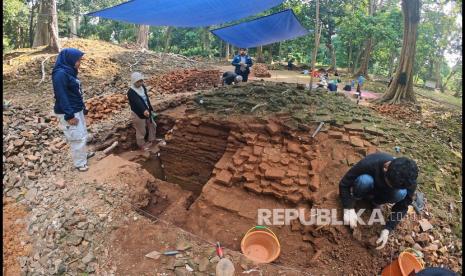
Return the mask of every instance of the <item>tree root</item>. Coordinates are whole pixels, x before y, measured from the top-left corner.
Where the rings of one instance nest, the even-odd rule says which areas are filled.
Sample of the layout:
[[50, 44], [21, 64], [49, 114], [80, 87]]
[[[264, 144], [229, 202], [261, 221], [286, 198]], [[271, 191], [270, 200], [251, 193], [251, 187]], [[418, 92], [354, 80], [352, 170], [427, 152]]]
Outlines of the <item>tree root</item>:
[[42, 77], [38, 84], [35, 86], [39, 86], [45, 79], [45, 62], [49, 59], [54, 56], [57, 56], [57, 54], [53, 55], [51, 55], [45, 58], [41, 63], [41, 67]]

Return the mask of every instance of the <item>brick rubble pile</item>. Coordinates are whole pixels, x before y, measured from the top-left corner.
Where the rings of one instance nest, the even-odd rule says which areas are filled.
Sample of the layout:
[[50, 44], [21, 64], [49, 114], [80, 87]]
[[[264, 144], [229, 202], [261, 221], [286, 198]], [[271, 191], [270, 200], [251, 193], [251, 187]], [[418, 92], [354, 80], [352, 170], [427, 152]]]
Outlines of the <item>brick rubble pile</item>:
[[266, 64], [256, 63], [258, 64], [254, 64], [251, 71], [252, 71], [253, 76], [263, 78], [267, 78], [271, 77], [271, 75]]
[[207, 89], [212, 87], [216, 87], [219, 85], [220, 75], [219, 70], [202, 70], [194, 69], [190, 70], [186, 69], [186, 70], [173, 71], [169, 73], [159, 76], [155, 76], [151, 78], [146, 81], [147, 85], [153, 87], [157, 92], [166, 93], [176, 93], [199, 90], [200, 89]]
[[122, 109], [128, 106], [127, 96], [123, 94], [113, 94], [106, 96], [101, 96], [93, 97], [85, 102], [87, 110], [89, 111], [86, 117], [86, 122], [89, 126], [94, 122], [111, 116], [111, 114], [119, 112]]

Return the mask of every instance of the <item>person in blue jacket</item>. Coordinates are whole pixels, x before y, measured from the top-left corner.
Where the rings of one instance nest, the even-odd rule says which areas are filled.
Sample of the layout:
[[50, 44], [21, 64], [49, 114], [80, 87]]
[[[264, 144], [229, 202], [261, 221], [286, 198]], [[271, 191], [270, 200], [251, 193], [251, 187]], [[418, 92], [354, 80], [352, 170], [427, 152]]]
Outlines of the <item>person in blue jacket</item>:
[[248, 68], [252, 67], [253, 63], [251, 58], [247, 55], [247, 50], [244, 48], [240, 48], [239, 54], [234, 57], [232, 61], [232, 65], [235, 66], [235, 73], [241, 76], [242, 76], [243, 82], [247, 82], [249, 73], [250, 73], [250, 69]]
[[59, 54], [52, 72], [52, 80], [55, 99], [54, 112], [58, 118], [60, 126], [71, 149], [71, 153], [74, 165], [79, 171], [88, 171], [87, 159], [94, 155], [94, 153], [88, 153], [86, 148], [87, 138], [87, 132], [84, 114], [86, 112], [82, 94], [81, 84], [77, 76], [81, 60], [84, 54], [82, 51], [74, 48], [64, 48]]

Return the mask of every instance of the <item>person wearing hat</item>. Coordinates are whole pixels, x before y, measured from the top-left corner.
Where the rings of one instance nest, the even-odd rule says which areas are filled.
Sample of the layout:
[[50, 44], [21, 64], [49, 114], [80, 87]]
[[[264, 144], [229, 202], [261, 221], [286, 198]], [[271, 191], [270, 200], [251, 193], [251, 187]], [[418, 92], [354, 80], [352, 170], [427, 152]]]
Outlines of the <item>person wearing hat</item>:
[[[130, 107], [132, 113], [131, 115], [133, 126], [136, 131], [136, 142], [141, 150], [148, 150], [152, 142], [156, 140], [156, 125], [154, 119], [155, 114], [147, 93], [147, 89], [144, 85], [144, 76], [138, 72], [134, 72], [131, 76], [131, 84], [127, 94]], [[148, 137], [146, 144], [145, 138], [146, 134]]]
[[238, 75], [242, 76], [242, 80], [243, 82], [247, 82], [249, 73], [250, 73], [250, 67], [252, 67], [253, 63], [251, 58], [247, 55], [247, 50], [244, 48], [240, 48], [239, 54], [234, 57], [232, 61], [232, 65], [235, 66], [235, 73]]
[[52, 81], [55, 100], [54, 111], [59, 121], [59, 126], [63, 132], [66, 139], [70, 147], [73, 163], [78, 170], [83, 172], [88, 170], [87, 159], [94, 156], [95, 152], [88, 152], [86, 147], [88, 134], [84, 115], [87, 113], [82, 95], [81, 83], [77, 76], [81, 61], [84, 53], [76, 48], [66, 48], [61, 50], [58, 56], [52, 72]]
[[354, 229], [357, 225], [358, 217], [354, 208], [355, 202], [359, 200], [366, 200], [370, 202], [374, 209], [379, 209], [381, 204], [393, 203], [389, 218], [376, 243], [380, 244], [376, 249], [381, 249], [386, 245], [389, 233], [392, 232], [408, 210], [408, 206], [412, 203], [414, 194], [417, 186], [418, 168], [416, 162], [406, 157], [401, 157], [397, 158], [385, 153], [379, 152], [368, 155], [353, 166], [344, 176], [339, 184], [339, 191], [344, 211], [343, 219], [345, 224]]

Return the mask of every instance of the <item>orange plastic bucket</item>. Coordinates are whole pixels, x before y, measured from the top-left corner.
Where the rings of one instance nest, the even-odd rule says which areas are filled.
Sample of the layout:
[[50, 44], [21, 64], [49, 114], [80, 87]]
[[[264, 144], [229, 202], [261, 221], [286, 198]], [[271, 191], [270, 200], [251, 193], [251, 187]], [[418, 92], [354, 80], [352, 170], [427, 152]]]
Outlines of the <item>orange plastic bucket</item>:
[[384, 268], [381, 274], [383, 276], [408, 276], [413, 270], [416, 273], [422, 269], [423, 269], [423, 265], [419, 261], [414, 255], [408, 252], [401, 252], [397, 260], [394, 261], [389, 265]]
[[244, 255], [248, 258], [256, 263], [269, 263], [277, 259], [280, 253], [280, 245], [279, 241], [277, 237], [268, 227], [264, 226], [255, 226], [248, 230], [241, 242], [241, 250]]

